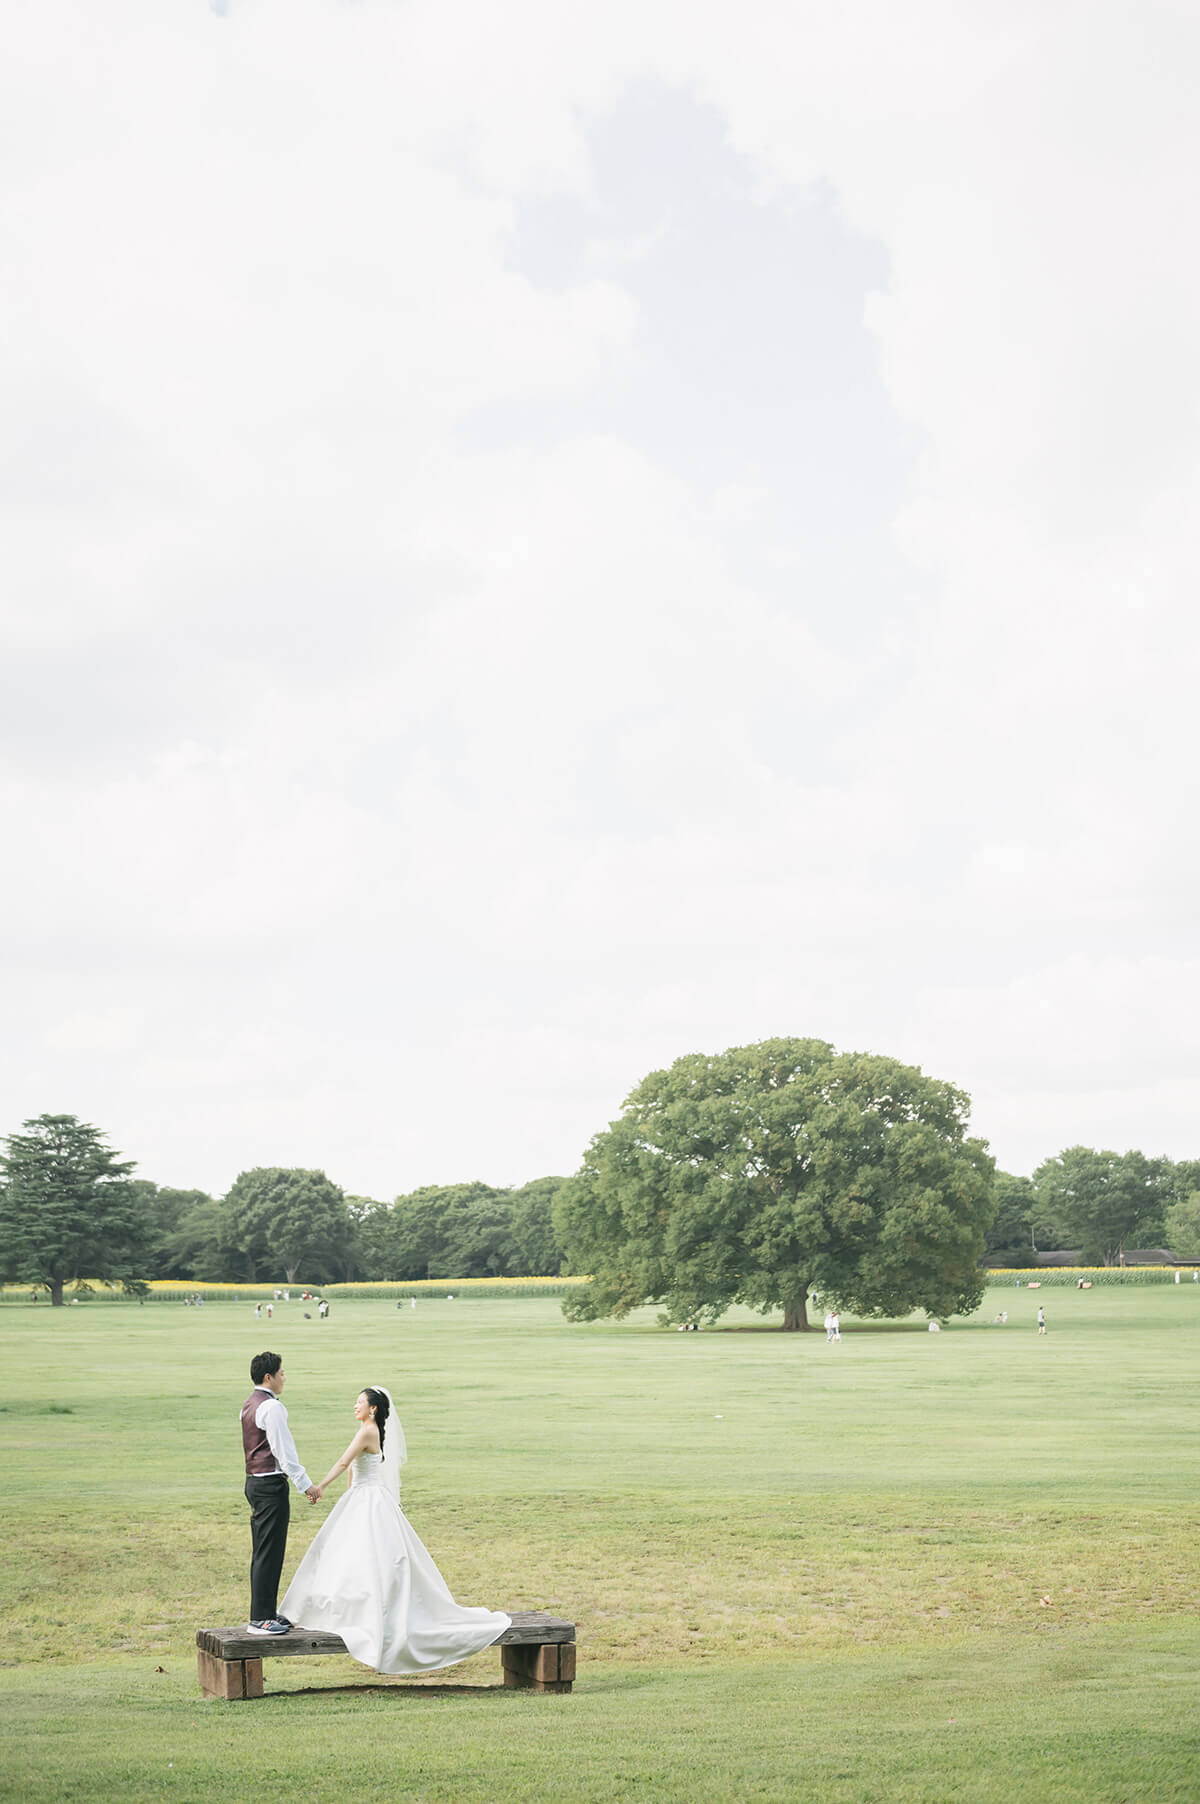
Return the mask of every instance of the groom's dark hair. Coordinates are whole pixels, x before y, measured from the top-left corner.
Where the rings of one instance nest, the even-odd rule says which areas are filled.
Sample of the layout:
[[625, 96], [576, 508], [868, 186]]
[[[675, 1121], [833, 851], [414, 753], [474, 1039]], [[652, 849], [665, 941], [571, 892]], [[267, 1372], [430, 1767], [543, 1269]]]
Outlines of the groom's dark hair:
[[253, 1384], [260, 1386], [265, 1376], [277, 1373], [283, 1364], [281, 1355], [267, 1351], [254, 1356], [250, 1365], [250, 1376]]

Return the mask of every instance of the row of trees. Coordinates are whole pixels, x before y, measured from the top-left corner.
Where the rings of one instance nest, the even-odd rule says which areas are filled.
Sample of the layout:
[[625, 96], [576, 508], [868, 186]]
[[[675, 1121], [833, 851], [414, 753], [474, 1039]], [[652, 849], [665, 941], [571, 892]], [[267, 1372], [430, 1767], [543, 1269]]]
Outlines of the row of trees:
[[895, 1316], [917, 1307], [940, 1317], [973, 1309], [983, 1291], [983, 1259], [1033, 1262], [1038, 1248], [1075, 1247], [1087, 1261], [1115, 1262], [1128, 1247], [1167, 1244], [1179, 1257], [1200, 1256], [1200, 1161], [1178, 1162], [1073, 1146], [1024, 1179], [997, 1172], [984, 1142], [967, 1135], [968, 1097], [895, 1059], [838, 1052], [821, 1040], [777, 1039], [711, 1056], [692, 1055], [648, 1076], [631, 1094], [620, 1117], [593, 1140], [578, 1174], [504, 1190], [478, 1183], [423, 1188], [388, 1203], [347, 1195], [321, 1171], [261, 1167], [242, 1173], [224, 1198], [138, 1180], [93, 1128], [69, 1116], [40, 1116], [10, 1138], [0, 1165], [0, 1277], [44, 1284], [56, 1302], [77, 1277], [171, 1277], [199, 1281], [390, 1279], [581, 1273], [591, 1279], [566, 1305], [576, 1318], [621, 1314], [646, 1301], [664, 1303], [669, 1320], [715, 1318], [734, 1302], [784, 1311], [786, 1327], [805, 1327], [810, 1293], [862, 1315]]
[[217, 1200], [198, 1192], [169, 1190], [135, 1179], [147, 1235], [144, 1257], [157, 1276], [239, 1281], [285, 1278], [325, 1282], [363, 1278], [394, 1280], [557, 1274], [563, 1258], [552, 1225], [551, 1204], [561, 1178], [541, 1178], [515, 1190], [474, 1183], [424, 1188], [388, 1203], [346, 1194], [321, 1171], [258, 1167], [240, 1174], [226, 1196]]
[[59, 1304], [66, 1286], [83, 1277], [129, 1280], [150, 1276], [200, 1282], [278, 1280], [325, 1283], [358, 1278], [393, 1279], [556, 1274], [563, 1263], [552, 1220], [553, 1198], [562, 1180], [549, 1176], [510, 1190], [478, 1183], [426, 1188], [386, 1203], [348, 1195], [321, 1171], [262, 1167], [241, 1173], [223, 1198], [200, 1191], [165, 1187], [132, 1176], [133, 1164], [118, 1157], [95, 1128], [68, 1115], [46, 1115], [27, 1122], [0, 1159], [0, 1279], [42, 1285]]
[[997, 1173], [995, 1184], [995, 1214], [987, 1239], [988, 1252], [1010, 1264], [1035, 1264], [1038, 1253], [1067, 1249], [1078, 1251], [1082, 1263], [1116, 1265], [1130, 1249], [1166, 1248], [1183, 1259], [1200, 1258], [1200, 1160], [1173, 1161], [1132, 1150], [1124, 1153], [1074, 1146], [1043, 1162], [1030, 1178]]

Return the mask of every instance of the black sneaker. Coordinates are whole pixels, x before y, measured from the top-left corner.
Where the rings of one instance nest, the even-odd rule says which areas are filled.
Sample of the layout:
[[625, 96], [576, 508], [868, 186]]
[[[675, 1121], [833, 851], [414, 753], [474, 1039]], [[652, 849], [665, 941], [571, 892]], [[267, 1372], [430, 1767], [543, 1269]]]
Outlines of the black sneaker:
[[266, 1636], [276, 1636], [285, 1634], [290, 1631], [291, 1623], [279, 1618], [272, 1618], [259, 1621], [250, 1621], [247, 1625], [247, 1633]]

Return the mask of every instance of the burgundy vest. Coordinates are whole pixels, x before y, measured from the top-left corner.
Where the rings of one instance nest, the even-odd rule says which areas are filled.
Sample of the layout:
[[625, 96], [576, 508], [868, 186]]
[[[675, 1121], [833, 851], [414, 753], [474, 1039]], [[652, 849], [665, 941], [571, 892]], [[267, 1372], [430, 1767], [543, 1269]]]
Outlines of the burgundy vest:
[[277, 1470], [276, 1460], [272, 1452], [265, 1431], [256, 1425], [255, 1415], [260, 1405], [270, 1394], [264, 1389], [256, 1389], [247, 1400], [241, 1411], [242, 1434], [245, 1457], [245, 1468], [247, 1476], [264, 1476], [274, 1474]]

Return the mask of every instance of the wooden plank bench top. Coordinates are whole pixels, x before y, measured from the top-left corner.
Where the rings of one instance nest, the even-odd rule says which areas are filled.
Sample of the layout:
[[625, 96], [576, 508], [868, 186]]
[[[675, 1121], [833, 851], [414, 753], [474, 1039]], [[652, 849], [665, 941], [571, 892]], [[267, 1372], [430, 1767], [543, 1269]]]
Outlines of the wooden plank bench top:
[[[249, 1634], [245, 1624], [197, 1630], [196, 1637], [199, 1682], [205, 1694], [227, 1700], [261, 1697], [263, 1693], [262, 1659], [347, 1653], [344, 1641], [335, 1634], [296, 1627], [282, 1635], [264, 1636]], [[500, 1646], [503, 1681], [506, 1687], [541, 1691], [570, 1692], [575, 1675], [576, 1624], [543, 1611], [512, 1611], [511, 1626], [490, 1645]]]

